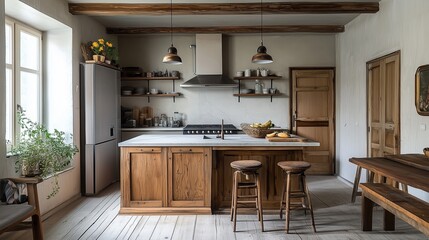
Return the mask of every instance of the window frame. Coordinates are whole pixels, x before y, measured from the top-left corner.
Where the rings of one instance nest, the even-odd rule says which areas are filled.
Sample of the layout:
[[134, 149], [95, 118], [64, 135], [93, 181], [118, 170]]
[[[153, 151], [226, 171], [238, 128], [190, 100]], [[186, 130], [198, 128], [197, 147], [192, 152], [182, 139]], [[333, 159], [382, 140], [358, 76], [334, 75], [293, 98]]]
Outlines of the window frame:
[[[11, 26], [12, 32], [11, 46], [12, 62], [11, 64], [6, 63], [5, 70], [12, 69], [11, 84], [12, 91], [11, 93], [11, 101], [6, 108], [12, 111], [10, 119], [11, 119], [11, 126], [6, 126], [6, 131], [11, 131], [12, 140], [6, 143], [7, 153], [11, 148], [12, 146], [16, 144], [16, 139], [20, 131], [18, 120], [16, 117], [17, 113], [17, 106], [21, 104], [21, 73], [23, 72], [37, 75], [37, 109], [36, 111], [37, 115], [37, 119], [31, 119], [34, 121], [41, 123], [43, 122], [43, 74], [42, 76], [43, 65], [42, 58], [43, 60], [42, 36], [43, 32], [28, 25], [9, 17], [5, 17], [5, 24]], [[20, 39], [21, 31], [25, 33], [38, 38], [39, 42], [38, 51], [39, 49], [39, 56], [37, 68], [36, 70], [19, 66], [21, 63], [20, 53], [21, 53], [20, 43], [21, 37]]]

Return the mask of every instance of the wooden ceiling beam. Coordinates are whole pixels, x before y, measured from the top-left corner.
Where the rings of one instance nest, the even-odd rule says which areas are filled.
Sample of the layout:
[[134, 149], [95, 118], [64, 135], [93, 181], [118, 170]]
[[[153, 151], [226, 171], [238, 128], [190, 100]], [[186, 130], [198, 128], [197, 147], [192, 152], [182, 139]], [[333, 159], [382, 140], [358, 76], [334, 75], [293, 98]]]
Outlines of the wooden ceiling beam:
[[[263, 26], [263, 33], [294, 33], [298, 32], [319, 33], [337, 33], [344, 32], [344, 26], [340, 25], [273, 25]], [[174, 33], [241, 33], [258, 33], [262, 30], [260, 26], [215, 26], [211, 27], [174, 27], [173, 30]], [[106, 30], [108, 34], [149, 34], [166, 33], [170, 33], [170, 27], [138, 27], [134, 28], [107, 28]]]
[[[331, 14], [354, 13], [375, 13], [379, 11], [379, 2], [271, 2], [263, 4], [263, 10], [264, 14]], [[141, 4], [101, 3], [69, 3], [69, 12], [75, 15], [105, 16], [136, 15], [170, 15], [170, 4]], [[204, 3], [197, 4], [184, 3], [173, 4], [173, 15], [235, 15], [256, 14], [260, 14], [260, 3]]]

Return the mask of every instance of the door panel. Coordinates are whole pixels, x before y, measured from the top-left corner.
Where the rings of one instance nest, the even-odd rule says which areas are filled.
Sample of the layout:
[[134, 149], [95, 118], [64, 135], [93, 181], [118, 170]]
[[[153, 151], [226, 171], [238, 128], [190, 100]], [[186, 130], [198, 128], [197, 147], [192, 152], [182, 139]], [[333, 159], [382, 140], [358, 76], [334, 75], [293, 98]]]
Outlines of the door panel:
[[334, 108], [334, 68], [319, 69], [315, 68], [301, 69], [295, 69], [291, 68], [291, 79], [292, 103], [291, 107], [292, 119], [292, 129], [295, 134], [320, 142], [320, 147], [311, 147], [305, 148], [304, 156], [306, 161], [310, 162], [312, 166], [308, 171], [309, 173], [326, 174], [333, 174], [335, 171], [334, 163], [335, 143]]
[[329, 109], [328, 104], [329, 103], [328, 99], [329, 97], [326, 91], [321, 92], [311, 91], [303, 91], [301, 92], [297, 92], [297, 96], [296, 100], [298, 103], [296, 111], [301, 115], [297, 116], [297, 120], [328, 120]]
[[400, 154], [399, 141], [400, 137], [399, 136], [399, 106], [400, 102], [399, 95], [399, 86], [400, 82], [399, 69], [400, 54], [398, 52], [370, 62], [368, 64], [368, 122], [369, 127], [368, 138], [368, 155], [372, 157], [378, 157], [383, 156], [386, 154]]

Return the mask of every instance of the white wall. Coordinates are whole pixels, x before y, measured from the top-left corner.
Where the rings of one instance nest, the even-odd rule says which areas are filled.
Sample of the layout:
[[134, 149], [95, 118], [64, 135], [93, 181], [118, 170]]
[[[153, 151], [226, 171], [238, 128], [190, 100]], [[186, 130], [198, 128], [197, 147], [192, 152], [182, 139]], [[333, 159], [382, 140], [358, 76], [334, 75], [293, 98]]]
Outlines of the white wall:
[[[122, 67], [134, 66], [143, 68], [143, 71], [164, 70], [177, 70], [181, 72], [183, 80], [176, 82], [176, 91], [183, 93], [183, 97], [176, 98], [176, 102], [168, 98], [151, 98], [149, 104], [146, 98], [136, 99], [123, 99], [123, 105], [128, 107], [139, 106], [137, 107], [149, 106], [153, 107], [155, 116], [164, 113], [171, 117], [175, 111], [186, 113], [186, 123], [219, 123], [224, 118], [226, 123], [231, 123], [237, 126], [243, 122], [261, 122], [270, 119], [276, 124], [289, 128], [289, 67], [330, 66], [335, 67], [335, 37], [331, 35], [303, 35], [264, 36], [264, 44], [274, 59], [274, 63], [265, 65], [252, 64], [251, 59], [260, 43], [260, 35], [224, 35], [223, 47], [224, 51], [223, 58], [223, 73], [232, 78], [236, 71], [247, 69], [267, 68], [278, 75], [283, 75], [283, 79], [274, 81], [273, 85], [287, 96], [274, 98], [272, 103], [269, 98], [241, 98], [241, 103], [233, 95], [238, 89], [222, 88], [179, 88], [180, 83], [193, 77], [192, 50], [189, 46], [195, 43], [195, 35], [174, 35], [174, 45], [183, 61], [182, 65], [170, 66], [162, 63], [162, 59], [170, 45], [170, 39], [168, 35], [134, 36], [119, 36], [120, 63]], [[156, 82], [150, 81], [151, 86], [167, 91], [171, 91], [171, 82], [160, 81]], [[246, 88], [254, 88], [254, 81], [245, 81]], [[146, 81], [134, 85], [146, 86]], [[269, 88], [269, 81], [265, 81], [265, 86]], [[134, 84], [127, 82], [127, 86]]]
[[[337, 168], [340, 176], [352, 182], [355, 172], [355, 166], [347, 161], [352, 157], [363, 157], [367, 155], [366, 123], [366, 62], [398, 50], [401, 51], [400, 113], [401, 129], [401, 153], [422, 153], [423, 148], [429, 146], [429, 130], [420, 130], [420, 125], [423, 124], [429, 127], [429, 117], [419, 116], [416, 111], [414, 102], [415, 80], [414, 75], [418, 66], [429, 63], [429, 50], [428, 46], [429, 32], [427, 25], [429, 18], [427, 11], [429, 7], [429, 1], [423, 0], [406, 1], [396, 0], [381, 0], [380, 5], [380, 11], [376, 14], [361, 15], [346, 26], [346, 31], [338, 35], [336, 40], [337, 90]], [[428, 195], [412, 189], [414, 194], [425, 199], [429, 199]]]
[[[107, 37], [103, 26], [88, 17], [71, 15], [68, 11], [68, 3], [64, 0], [8, 0], [8, 4], [15, 1], [18, 5], [23, 3], [44, 14], [43, 21], [39, 21], [37, 14], [28, 14], [21, 16], [20, 20], [26, 23], [44, 31], [44, 39], [47, 43], [45, 47], [45, 58], [44, 79], [47, 83], [45, 109], [45, 117], [49, 128], [54, 128], [73, 133], [75, 144], [79, 146], [79, 67], [79, 63], [82, 59], [80, 49], [81, 42], [85, 42], [103, 37]], [[51, 178], [38, 186], [42, 213], [45, 213], [66, 201], [80, 195], [80, 153], [75, 156], [72, 170], [61, 174], [59, 178], [60, 192], [53, 198], [48, 200], [44, 199], [51, 192]], [[13, 167], [13, 160], [5, 158], [6, 154], [5, 149], [4, 138], [1, 138], [0, 147], [0, 178], [15, 175]], [[0, 103], [0, 115], [4, 117], [4, 78], [0, 78]], [[0, 136], [5, 136], [5, 119], [0, 118]], [[0, 61], [0, 73], [4, 76], [4, 57]], [[0, 18], [4, 21], [5, 10], [2, 5]], [[0, 36], [4, 36], [4, 24], [1, 24]], [[0, 48], [0, 54], [4, 56], [4, 48]], [[0, 37], [0, 43], [4, 43], [4, 37]], [[111, 41], [116, 42], [116, 36]], [[59, 24], [51, 24], [59, 21]]]

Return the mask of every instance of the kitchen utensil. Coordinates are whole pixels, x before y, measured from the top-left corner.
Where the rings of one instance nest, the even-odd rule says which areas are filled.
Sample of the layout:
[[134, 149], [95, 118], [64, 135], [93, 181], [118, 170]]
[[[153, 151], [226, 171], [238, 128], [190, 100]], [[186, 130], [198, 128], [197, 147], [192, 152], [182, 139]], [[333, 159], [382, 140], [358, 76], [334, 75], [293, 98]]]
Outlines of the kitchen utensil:
[[242, 77], [243, 75], [243, 71], [237, 71], [236, 73], [236, 77]]
[[276, 94], [277, 90], [276, 88], [270, 88], [269, 90], [270, 94]]
[[265, 88], [263, 88], [262, 91], [263, 94], [268, 94], [269, 93], [269, 89]]

